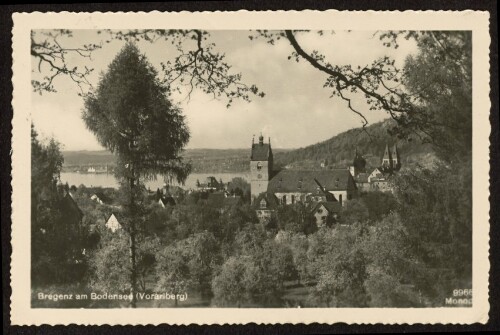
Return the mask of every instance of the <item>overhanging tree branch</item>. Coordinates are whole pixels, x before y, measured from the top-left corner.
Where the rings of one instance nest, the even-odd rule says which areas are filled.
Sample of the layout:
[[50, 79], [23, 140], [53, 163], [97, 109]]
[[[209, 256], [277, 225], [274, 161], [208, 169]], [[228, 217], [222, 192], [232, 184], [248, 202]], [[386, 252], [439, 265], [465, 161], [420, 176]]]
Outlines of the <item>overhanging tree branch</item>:
[[[382, 76], [387, 73], [390, 79], [392, 71], [385, 71], [380, 68], [385, 64], [389, 64], [388, 59], [384, 59], [385, 62], [374, 63], [377, 67], [369, 68], [365, 67], [358, 72], [351, 71], [350, 75], [346, 74], [339, 70], [339, 67], [334, 67], [329, 64], [324, 64], [320, 62], [325, 58], [316, 52], [311, 55], [306, 52], [299, 44], [292, 30], [285, 30], [285, 35], [294, 49], [297, 55], [309, 62], [313, 67], [329, 75], [329, 85], [337, 90], [337, 94], [344, 100], [348, 102], [349, 108], [363, 119], [363, 127], [367, 126], [368, 122], [362, 113], [354, 109], [351, 104], [349, 99], [346, 98], [342, 91], [349, 90], [358, 90], [365, 94], [367, 98], [375, 99], [376, 104], [388, 112], [393, 119], [398, 120], [398, 113], [406, 112], [406, 110], [401, 108], [399, 102], [405, 99], [404, 93], [395, 91], [394, 89], [390, 89], [383, 83]], [[378, 88], [381, 83], [387, 90], [389, 94], [383, 94], [376, 92], [374, 88]], [[367, 79], [367, 75], [373, 76]]]

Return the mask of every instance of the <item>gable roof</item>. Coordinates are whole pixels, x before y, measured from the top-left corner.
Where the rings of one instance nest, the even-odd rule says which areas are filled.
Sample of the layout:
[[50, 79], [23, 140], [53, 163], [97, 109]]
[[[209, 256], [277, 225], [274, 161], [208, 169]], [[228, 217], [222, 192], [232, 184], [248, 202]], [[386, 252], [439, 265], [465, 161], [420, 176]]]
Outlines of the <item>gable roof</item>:
[[62, 198], [60, 203], [63, 214], [70, 215], [74, 214], [78, 220], [82, 219], [84, 215], [82, 211], [79, 207], [74, 199], [68, 191]]
[[271, 148], [270, 144], [258, 143], [254, 143], [253, 145], [252, 143], [251, 158], [250, 156], [251, 161], [265, 161], [269, 159], [272, 154]]
[[261, 208], [260, 205], [263, 199], [266, 203], [266, 208], [269, 209], [274, 209], [278, 207], [279, 205], [279, 201], [277, 197], [273, 194], [268, 192], [264, 192], [259, 195], [254, 201], [254, 208], [258, 209]]
[[174, 206], [176, 203], [174, 198], [170, 196], [161, 196], [158, 201], [162, 203], [164, 205], [162, 206], [170, 205]]
[[116, 220], [120, 223], [125, 221], [125, 217], [119, 212], [113, 212], [107, 217], [106, 222], [106, 223], [114, 216]]
[[[124, 221], [120, 214], [116, 213], [111, 213], [105, 222], [105, 226], [109, 229], [110, 229], [114, 232], [119, 229], [123, 228], [123, 223]], [[111, 219], [114, 217], [114, 220]]]
[[360, 173], [355, 177], [355, 181], [358, 183], [368, 183], [368, 179], [369, 175], [368, 173]]
[[318, 202], [314, 207], [313, 205], [312, 211], [313, 213], [317, 211], [317, 209], [323, 206], [329, 213], [338, 213], [341, 211], [342, 207], [340, 203], [338, 202]]
[[106, 204], [107, 204], [111, 203], [111, 199], [106, 195], [102, 192], [99, 191], [94, 193], [91, 195], [91, 199], [94, 195], [101, 201]]
[[326, 191], [331, 191], [346, 190], [349, 186], [349, 181], [352, 177], [348, 169], [334, 169], [332, 170], [321, 170], [317, 171], [311, 170], [283, 170], [277, 173], [270, 181], [268, 187], [268, 191], [274, 193], [300, 192], [303, 193], [316, 193], [319, 187], [316, 182], [315, 179], [324, 187]]

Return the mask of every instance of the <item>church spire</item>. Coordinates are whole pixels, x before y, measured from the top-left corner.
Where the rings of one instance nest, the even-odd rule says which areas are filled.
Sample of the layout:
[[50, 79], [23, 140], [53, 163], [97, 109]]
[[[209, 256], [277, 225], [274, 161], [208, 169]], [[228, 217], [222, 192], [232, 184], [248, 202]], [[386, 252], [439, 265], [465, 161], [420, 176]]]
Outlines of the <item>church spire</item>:
[[383, 159], [390, 159], [391, 157], [389, 149], [387, 142], [386, 144], [384, 154]]
[[259, 137], [259, 144], [262, 145], [263, 145], [264, 141], [264, 136], [263, 138], [262, 132]]
[[393, 167], [393, 162], [391, 157], [391, 153], [389, 150], [388, 144], [386, 142], [386, 146], [384, 151], [384, 155], [382, 159], [382, 166], [383, 170], [387, 171], [391, 171]]

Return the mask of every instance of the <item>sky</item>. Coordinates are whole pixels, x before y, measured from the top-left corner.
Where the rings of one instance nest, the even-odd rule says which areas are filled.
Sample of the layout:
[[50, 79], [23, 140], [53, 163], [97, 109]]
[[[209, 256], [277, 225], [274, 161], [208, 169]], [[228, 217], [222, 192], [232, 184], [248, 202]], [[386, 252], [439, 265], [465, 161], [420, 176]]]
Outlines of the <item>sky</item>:
[[[247, 37], [256, 33], [247, 31], [210, 31], [210, 41], [215, 43], [217, 51], [225, 53], [227, 63], [232, 64], [232, 73], [242, 73], [242, 81], [250, 85], [254, 84], [266, 94], [264, 98], [254, 97], [251, 102], [236, 101], [230, 108], [226, 108], [227, 100], [218, 100], [198, 90], [194, 91], [188, 100], [186, 92], [172, 96], [173, 102], [179, 104], [185, 116], [191, 135], [187, 148], [246, 148], [250, 146], [253, 136], [257, 137], [262, 133], [266, 140], [269, 136], [274, 148], [298, 148], [326, 140], [339, 133], [362, 125], [362, 119], [348, 109], [347, 104], [338, 97], [331, 97], [331, 91], [322, 87], [327, 76], [304, 61], [287, 60], [293, 49], [286, 39], [271, 46], [262, 39], [251, 40]], [[82, 119], [83, 98], [78, 95], [78, 87], [69, 78], [57, 77], [54, 83], [57, 93], [40, 93], [33, 92], [31, 96], [32, 120], [42, 138], [54, 138], [62, 144], [63, 150], [100, 150], [104, 149], [86, 127]], [[309, 52], [319, 49], [330, 63], [340, 65], [364, 66], [385, 55], [392, 57], [401, 68], [407, 56], [417, 51], [413, 42], [401, 40], [399, 49], [385, 48], [374, 31], [337, 31], [321, 36], [314, 32], [298, 34], [297, 39], [303, 48]], [[95, 88], [98, 83], [100, 74], [104, 72], [126, 42], [114, 40], [92, 54], [92, 60], [74, 56], [68, 59], [71, 64], [93, 68], [94, 72], [89, 78]], [[142, 41], [137, 44], [141, 51], [158, 70], [160, 63], [175, 58], [175, 50], [162, 40], [152, 43]], [[93, 30], [76, 30], [70, 38], [59, 39], [59, 42], [71, 47], [100, 41], [103, 37]], [[384, 111], [369, 111], [362, 95], [351, 95], [352, 102], [366, 117], [371, 124], [389, 117]], [[38, 63], [32, 59], [32, 80], [48, 74], [42, 65], [39, 72]]]

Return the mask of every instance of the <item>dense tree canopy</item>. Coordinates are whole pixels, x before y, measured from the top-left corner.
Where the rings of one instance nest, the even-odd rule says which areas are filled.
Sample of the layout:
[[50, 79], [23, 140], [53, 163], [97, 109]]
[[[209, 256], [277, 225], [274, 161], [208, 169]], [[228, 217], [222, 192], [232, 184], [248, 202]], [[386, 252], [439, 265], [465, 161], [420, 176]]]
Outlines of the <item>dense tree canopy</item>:
[[86, 96], [83, 117], [86, 124], [104, 147], [117, 154], [119, 160], [118, 171], [124, 176], [131, 176], [126, 172], [128, 164], [132, 164], [136, 175], [149, 176], [159, 173], [172, 175], [183, 181], [189, 172], [189, 166], [182, 163], [180, 156], [181, 150], [187, 143], [189, 139], [189, 134], [181, 111], [168, 100], [165, 87], [158, 81], [156, 71], [133, 44], [127, 44], [109, 66], [108, 70], [102, 77], [97, 90]]
[[57, 185], [63, 161], [63, 157], [58, 143], [52, 139], [46, 144], [40, 141], [33, 125], [31, 131], [31, 259], [31, 277], [34, 285], [45, 284], [67, 283], [79, 279], [85, 273], [85, 264], [82, 252], [85, 246], [84, 242], [85, 230], [80, 225], [81, 215], [76, 207], [73, 207], [73, 200], [63, 185]]

